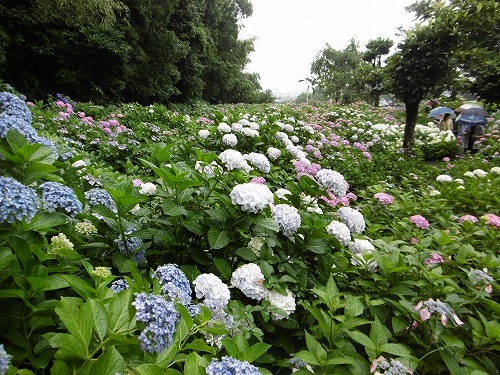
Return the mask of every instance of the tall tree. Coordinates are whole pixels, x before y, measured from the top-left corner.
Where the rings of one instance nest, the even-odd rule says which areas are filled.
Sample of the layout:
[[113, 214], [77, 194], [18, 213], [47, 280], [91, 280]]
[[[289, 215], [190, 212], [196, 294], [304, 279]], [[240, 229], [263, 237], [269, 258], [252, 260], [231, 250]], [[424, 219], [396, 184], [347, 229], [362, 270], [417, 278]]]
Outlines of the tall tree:
[[312, 81], [316, 88], [324, 92], [326, 96], [338, 102], [347, 104], [359, 99], [355, 89], [356, 85], [355, 72], [358, 65], [362, 60], [362, 55], [358, 48], [357, 42], [352, 38], [347, 47], [343, 50], [336, 50], [327, 44], [315, 57], [311, 65]]

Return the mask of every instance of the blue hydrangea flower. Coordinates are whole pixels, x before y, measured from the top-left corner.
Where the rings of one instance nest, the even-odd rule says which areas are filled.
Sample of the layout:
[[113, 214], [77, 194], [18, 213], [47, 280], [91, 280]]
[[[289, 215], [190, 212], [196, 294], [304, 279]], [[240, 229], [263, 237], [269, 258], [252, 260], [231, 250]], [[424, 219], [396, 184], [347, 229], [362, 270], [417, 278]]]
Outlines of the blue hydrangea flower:
[[126, 238], [125, 242], [120, 234], [119, 238], [115, 240], [120, 251], [122, 253], [126, 255], [131, 254], [133, 255], [131, 259], [137, 263], [141, 263], [145, 261], [145, 250], [136, 251], [136, 249], [143, 245], [143, 241], [138, 237], [134, 237], [127, 236], [131, 234], [136, 230], [133, 228], [129, 228], [124, 231]]
[[23, 220], [29, 223], [37, 211], [39, 204], [39, 199], [34, 190], [20, 183], [14, 179], [9, 177], [0, 177], [0, 223], [6, 222], [11, 223]]
[[104, 189], [98, 188], [94, 188], [84, 193], [85, 198], [87, 199], [90, 205], [103, 205], [112, 211], [112, 212], [117, 213], [116, 205], [113, 199], [109, 193]]
[[249, 362], [245, 361], [240, 361], [235, 359], [231, 357], [225, 356], [220, 361], [214, 357], [206, 369], [206, 374], [209, 375], [261, 375], [257, 367], [253, 366]]
[[7, 353], [4, 348], [3, 344], [0, 344], [0, 375], [4, 375], [6, 374], [9, 367], [10, 360], [12, 356]]
[[1, 115], [10, 116], [14, 116], [20, 119], [31, 126], [32, 116], [31, 112], [26, 104], [24, 100], [13, 94], [8, 92], [0, 92], [0, 108], [2, 111]]
[[160, 353], [171, 345], [175, 329], [176, 324], [180, 318], [180, 315], [176, 309], [174, 303], [170, 301], [166, 301], [162, 296], [154, 295], [149, 295], [145, 293], [135, 294], [135, 299], [132, 305], [137, 309], [136, 320], [145, 323], [145, 327], [139, 336], [142, 350], [151, 353]]
[[174, 264], [167, 264], [157, 268], [152, 276], [157, 278], [159, 280], [162, 292], [167, 295], [173, 300], [177, 300], [184, 305], [187, 306], [191, 303], [192, 290], [189, 282], [184, 273]]
[[109, 289], [115, 293], [118, 293], [125, 290], [130, 288], [126, 280], [124, 279], [119, 279], [114, 281], [113, 281]]
[[83, 207], [72, 189], [57, 182], [45, 182], [40, 185], [40, 189], [42, 193], [42, 208], [49, 212], [53, 212], [60, 209], [72, 217], [81, 212]]

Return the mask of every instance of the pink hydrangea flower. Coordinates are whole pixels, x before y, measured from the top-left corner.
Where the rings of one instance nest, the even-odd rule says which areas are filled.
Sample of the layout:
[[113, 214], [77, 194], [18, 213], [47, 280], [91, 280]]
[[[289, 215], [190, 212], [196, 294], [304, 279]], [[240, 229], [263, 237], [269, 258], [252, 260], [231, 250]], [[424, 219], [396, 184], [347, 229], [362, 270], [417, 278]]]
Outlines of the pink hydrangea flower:
[[445, 157], [441, 160], [445, 162], [449, 162], [450, 160], [450, 158], [449, 157]]
[[497, 228], [500, 228], [500, 217], [494, 214], [486, 214], [482, 217], [486, 220], [486, 224], [489, 225], [493, 226]]
[[415, 245], [419, 243], [419, 239], [414, 237], [412, 237], [409, 242], [410, 242], [411, 245]]
[[250, 182], [252, 183], [259, 184], [266, 184], [266, 181], [264, 177], [258, 176], [260, 177], [256, 177], [252, 178]]
[[379, 192], [374, 195], [374, 197], [380, 204], [384, 205], [388, 205], [393, 203], [394, 201], [394, 197], [388, 194], [383, 192]]
[[462, 215], [464, 216], [460, 217], [460, 222], [468, 221], [469, 222], [475, 223], [479, 221], [479, 219], [475, 216], [467, 214], [468, 215]]
[[450, 318], [459, 326], [464, 324], [458, 317], [456, 313], [452, 310], [448, 304], [441, 302], [438, 298], [435, 302], [431, 297], [426, 301], [421, 301], [416, 305], [414, 309], [419, 312], [422, 321], [429, 319], [433, 312], [440, 316], [441, 323], [445, 326], [447, 326], [448, 320]]
[[138, 187], [142, 186], [145, 183], [140, 179], [133, 179], [133, 186]]
[[425, 265], [435, 264], [444, 263], [448, 261], [449, 260], [446, 260], [440, 255], [436, 253], [431, 253], [431, 257], [424, 260], [423, 263]]
[[430, 224], [429, 223], [423, 216], [419, 215], [414, 215], [409, 218], [410, 222], [415, 224], [418, 227], [425, 230], [429, 228]]

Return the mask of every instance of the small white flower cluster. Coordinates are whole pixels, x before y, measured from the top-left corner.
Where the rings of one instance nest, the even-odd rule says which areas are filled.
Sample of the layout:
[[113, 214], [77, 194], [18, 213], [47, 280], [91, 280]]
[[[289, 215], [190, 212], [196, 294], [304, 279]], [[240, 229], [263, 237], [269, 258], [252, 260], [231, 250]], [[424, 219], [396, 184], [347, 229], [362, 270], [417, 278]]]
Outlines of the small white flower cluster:
[[259, 301], [263, 299], [267, 292], [267, 288], [263, 285], [265, 281], [263, 273], [258, 265], [253, 263], [249, 263], [241, 266], [235, 270], [232, 274], [231, 281], [231, 285], [239, 289], [244, 295], [248, 297]]
[[286, 149], [286, 151], [290, 153], [294, 158], [307, 165], [311, 165], [311, 162], [308, 160], [307, 155], [299, 146], [295, 146], [286, 133], [278, 131], [275, 136], [278, 140], [282, 142]]
[[252, 237], [248, 243], [247, 246], [258, 256], [260, 255], [260, 251], [262, 247], [265, 243], [265, 238], [260, 236], [256, 236], [258, 237]]
[[210, 135], [210, 131], [206, 129], [202, 129], [198, 131], [198, 134], [199, 138], [204, 139], [208, 138]]
[[278, 223], [280, 230], [285, 236], [290, 237], [297, 231], [301, 224], [301, 218], [297, 208], [286, 204], [279, 204], [272, 207], [272, 218]]
[[314, 198], [309, 195], [305, 195], [304, 193], [301, 193], [301, 204], [305, 205], [308, 212], [313, 212], [319, 214], [323, 214], [323, 210], [319, 207], [317, 199]]
[[353, 255], [351, 259], [351, 264], [356, 265], [354, 266], [360, 265], [367, 268], [369, 271], [374, 272], [378, 265], [372, 258], [371, 255], [375, 249], [371, 242], [367, 240], [360, 239], [356, 239], [349, 244], [349, 250]]
[[294, 131], [294, 127], [293, 126], [289, 124], [285, 124], [279, 121], [277, 121], [273, 124], [278, 125], [278, 126], [282, 131], [290, 133]]
[[199, 161], [197, 161], [195, 165], [195, 170], [196, 170], [201, 173], [203, 173], [209, 175], [214, 175], [216, 170], [221, 170], [221, 167], [214, 161], [209, 164], [203, 163]]
[[257, 213], [267, 206], [273, 203], [273, 194], [267, 185], [250, 183], [235, 185], [230, 194], [233, 206], [234, 205], [238, 204], [243, 211], [248, 211], [252, 213]]
[[453, 178], [451, 176], [442, 174], [444, 175], [439, 175], [436, 177], [436, 181], [438, 182], [442, 182], [449, 183], [453, 181]]
[[252, 152], [248, 154], [243, 155], [245, 156], [243, 157], [259, 170], [264, 173], [268, 173], [270, 170], [271, 165], [267, 157], [263, 154], [258, 153], [254, 152]]
[[231, 128], [227, 123], [221, 122], [218, 126], [217, 131], [220, 133], [229, 133], [231, 132]]
[[239, 169], [243, 170], [248, 173], [253, 169], [247, 162], [244, 157], [239, 151], [231, 149], [227, 149], [219, 154], [219, 157], [224, 164], [227, 169], [230, 170]]
[[292, 194], [288, 189], [280, 188], [276, 190], [275, 195], [280, 199], [284, 200], [288, 200], [289, 199], [285, 196], [288, 195], [292, 195]]
[[230, 147], [233, 147], [237, 145], [238, 141], [236, 134], [228, 133], [222, 137], [222, 142], [226, 145]]
[[327, 233], [334, 236], [340, 243], [340, 244], [345, 246], [348, 245], [351, 239], [351, 233], [348, 227], [344, 223], [337, 221], [333, 220], [326, 228]]
[[356, 210], [349, 207], [341, 207], [337, 212], [340, 219], [344, 224], [346, 224], [350, 231], [356, 233], [362, 233], [365, 229], [366, 224], [364, 218], [362, 214]]
[[328, 169], [322, 169], [317, 172], [316, 177], [320, 185], [328, 189], [337, 197], [341, 197], [346, 195], [347, 191], [348, 185], [343, 175], [338, 172]]
[[281, 150], [278, 149], [273, 147], [269, 147], [267, 150], [267, 154], [268, 156], [271, 160], [275, 160], [279, 158], [281, 155]]
[[143, 183], [140, 188], [139, 193], [145, 195], [153, 195], [156, 191], [157, 188], [155, 184], [148, 182], [147, 183]]
[[285, 318], [295, 311], [296, 305], [294, 295], [287, 289], [287, 294], [283, 295], [276, 291], [270, 291], [264, 286], [265, 278], [259, 266], [253, 263], [249, 263], [241, 266], [233, 272], [231, 279], [231, 285], [241, 290], [244, 295], [248, 297], [259, 301], [263, 299], [270, 301], [271, 305], [284, 311], [286, 315], [278, 312], [272, 312], [271, 315], [273, 319], [278, 320]]
[[228, 287], [216, 275], [211, 273], [207, 274], [202, 274], [197, 277], [193, 282], [195, 292], [197, 298], [204, 298], [205, 302], [210, 301], [219, 304], [223, 307], [227, 306], [230, 299], [230, 292]]
[[237, 122], [232, 124], [231, 127], [232, 131], [236, 132], [251, 138], [258, 137], [259, 135], [259, 128], [260, 128], [258, 124], [254, 122], [251, 122], [244, 118], [242, 118]]

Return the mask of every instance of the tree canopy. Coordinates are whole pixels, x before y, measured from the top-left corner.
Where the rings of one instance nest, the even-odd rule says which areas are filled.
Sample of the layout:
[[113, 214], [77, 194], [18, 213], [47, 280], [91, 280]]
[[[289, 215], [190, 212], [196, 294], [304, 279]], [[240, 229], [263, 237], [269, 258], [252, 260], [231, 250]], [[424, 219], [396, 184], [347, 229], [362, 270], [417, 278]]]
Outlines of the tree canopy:
[[184, 102], [202, 99], [212, 103], [223, 102], [249, 102], [253, 100], [272, 100], [270, 92], [262, 92], [257, 76], [244, 72], [249, 53], [253, 51], [253, 39], [239, 40], [240, 20], [252, 14], [252, 3], [247, 0], [169, 0], [160, 2], [152, 0], [79, 0], [70, 2], [66, 0], [37, 0], [29, 2], [6, 0], [0, 4], [0, 79], [10, 83], [31, 98], [41, 97], [62, 92], [78, 100], [100, 102], [132, 101], [145, 104], [153, 102]]

